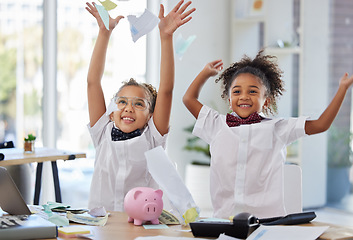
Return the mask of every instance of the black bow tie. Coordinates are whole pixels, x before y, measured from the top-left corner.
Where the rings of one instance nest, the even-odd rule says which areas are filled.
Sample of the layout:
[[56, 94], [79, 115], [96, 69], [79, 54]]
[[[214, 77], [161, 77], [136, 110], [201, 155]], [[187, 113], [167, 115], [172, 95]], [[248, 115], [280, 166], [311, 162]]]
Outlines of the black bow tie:
[[126, 133], [117, 128], [113, 126], [111, 134], [112, 140], [113, 141], [120, 141], [124, 140], [131, 139], [133, 138], [141, 135], [141, 131], [140, 129], [136, 129], [136, 130], [129, 133]]
[[254, 112], [248, 117], [244, 119], [238, 117], [228, 113], [226, 117], [226, 122], [229, 127], [233, 127], [238, 126], [243, 124], [247, 124], [260, 123], [263, 118], [256, 112]]

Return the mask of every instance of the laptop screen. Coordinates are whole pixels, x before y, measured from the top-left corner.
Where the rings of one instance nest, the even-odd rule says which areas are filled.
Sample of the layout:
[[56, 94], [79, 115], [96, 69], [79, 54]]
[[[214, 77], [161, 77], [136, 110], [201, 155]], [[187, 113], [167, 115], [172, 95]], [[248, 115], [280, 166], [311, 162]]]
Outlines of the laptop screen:
[[8, 214], [15, 215], [28, 215], [32, 214], [28, 207], [21, 195], [17, 187], [13, 181], [11, 177], [6, 168], [2, 167], [0, 167], [0, 206], [2, 210], [7, 212]]

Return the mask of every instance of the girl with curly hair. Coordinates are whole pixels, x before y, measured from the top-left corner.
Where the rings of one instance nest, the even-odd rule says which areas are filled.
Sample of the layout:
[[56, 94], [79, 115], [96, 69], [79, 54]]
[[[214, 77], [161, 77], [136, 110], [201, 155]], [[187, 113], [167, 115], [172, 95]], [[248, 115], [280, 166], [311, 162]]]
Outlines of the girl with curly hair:
[[222, 60], [218, 60], [208, 63], [191, 84], [183, 97], [184, 104], [197, 120], [192, 133], [210, 144], [211, 160], [210, 188], [215, 217], [226, 218], [241, 212], [248, 212], [262, 218], [287, 215], [284, 204], [283, 171], [286, 155], [286, 148], [289, 144], [302, 137], [323, 132], [329, 128], [337, 114], [347, 91], [353, 82], [353, 77], [345, 73], [341, 79], [337, 93], [322, 115], [316, 120], [309, 120], [304, 116], [288, 119], [267, 117], [268, 115], [276, 113], [278, 99], [284, 91], [284, 85], [282, 79], [282, 72], [276, 63], [274, 56], [267, 55], [261, 50], [254, 59], [244, 56], [241, 60], [230, 65], [215, 81], [222, 83], [223, 89], [222, 97], [228, 101], [231, 112], [226, 115], [221, 114], [200, 102], [198, 98], [202, 87], [209, 78], [218, 74], [223, 68]]
[[137, 82], [131, 79], [123, 85], [115, 95], [107, 109], [105, 103], [101, 82], [105, 65], [105, 61], [109, 40], [113, 30], [124, 16], [119, 16], [114, 19], [109, 16], [109, 31], [105, 26], [94, 3], [87, 3], [86, 10], [96, 18], [99, 28], [99, 32], [92, 55], [87, 78], [87, 87], [89, 116], [90, 122], [88, 126], [96, 151], [94, 171], [92, 178], [88, 209], [103, 207], [109, 211], [124, 211], [124, 198], [128, 191], [135, 187], [145, 187], [158, 188], [157, 184], [153, 179], [148, 171], [144, 153], [149, 150], [158, 146], [165, 147], [168, 134], [174, 84], [173, 34], [178, 28], [191, 20], [191, 15], [196, 9], [187, 10], [191, 3], [182, 0], [164, 17], [164, 6], [160, 4], [159, 20], [159, 28], [161, 43], [161, 53], [160, 80], [158, 93], [151, 85]]

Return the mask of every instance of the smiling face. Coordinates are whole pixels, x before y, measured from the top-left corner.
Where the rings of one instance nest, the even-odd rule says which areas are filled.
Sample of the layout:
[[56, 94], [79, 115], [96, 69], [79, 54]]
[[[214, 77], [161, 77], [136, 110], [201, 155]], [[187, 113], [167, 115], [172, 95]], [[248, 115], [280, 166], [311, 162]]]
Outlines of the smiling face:
[[261, 112], [263, 107], [268, 104], [269, 100], [266, 96], [266, 89], [259, 78], [249, 73], [241, 73], [234, 79], [230, 87], [229, 92], [229, 101], [230, 107], [239, 117], [243, 118], [247, 118], [251, 114], [255, 112]]
[[138, 110], [133, 107], [132, 99], [141, 98], [149, 100], [147, 95], [145, 91], [142, 87], [136, 86], [125, 86], [118, 92], [117, 97], [126, 97], [128, 100], [127, 105], [120, 110], [116, 111], [111, 114], [111, 118], [115, 123], [116, 126], [122, 131], [126, 133], [131, 132], [135, 130], [144, 128], [151, 116], [148, 106], [145, 110]]

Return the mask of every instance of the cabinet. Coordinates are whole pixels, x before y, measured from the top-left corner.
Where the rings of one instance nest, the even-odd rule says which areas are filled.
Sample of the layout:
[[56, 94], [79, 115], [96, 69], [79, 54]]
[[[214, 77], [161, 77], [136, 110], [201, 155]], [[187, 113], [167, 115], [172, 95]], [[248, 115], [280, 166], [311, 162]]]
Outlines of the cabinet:
[[[286, 118], [300, 116], [308, 116], [314, 119], [318, 118], [329, 103], [328, 88], [329, 64], [329, 51], [327, 51], [329, 44], [329, 18], [330, 0], [313, 0], [309, 1], [299, 0], [262, 0], [263, 9], [259, 14], [255, 14], [251, 9], [252, 4], [258, 0], [233, 0], [231, 8], [231, 47], [230, 62], [239, 61], [245, 54], [253, 58], [263, 46], [266, 53], [277, 57], [279, 66], [283, 71], [283, 78], [286, 90], [278, 103], [278, 116]], [[326, 166], [327, 138], [325, 133], [301, 139], [289, 147], [287, 160], [299, 164], [303, 171], [303, 208], [323, 206], [326, 202]]]

